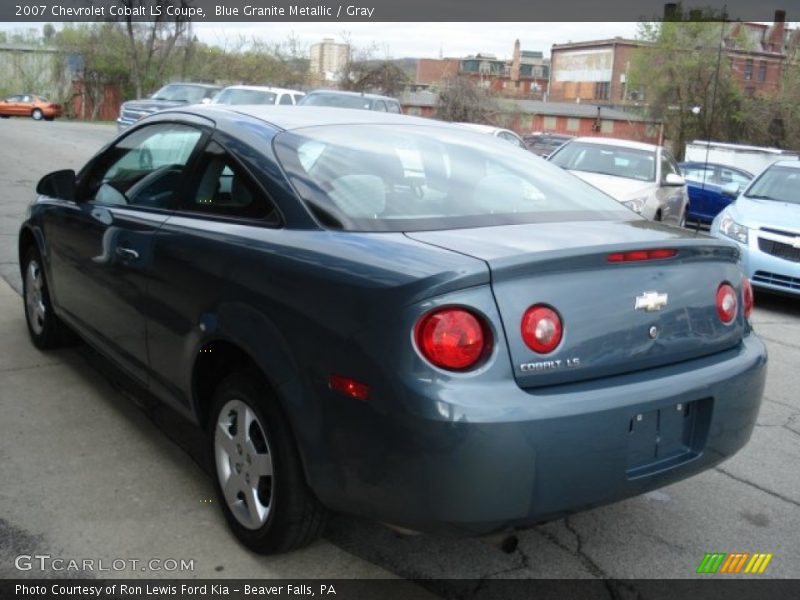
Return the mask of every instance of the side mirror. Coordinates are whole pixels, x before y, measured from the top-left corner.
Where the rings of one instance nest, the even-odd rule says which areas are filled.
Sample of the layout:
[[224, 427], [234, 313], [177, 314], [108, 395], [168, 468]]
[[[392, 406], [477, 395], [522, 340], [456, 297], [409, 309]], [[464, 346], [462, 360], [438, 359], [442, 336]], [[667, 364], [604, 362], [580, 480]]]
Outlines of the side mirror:
[[721, 194], [726, 197], [735, 199], [740, 194], [741, 186], [735, 182], [731, 182], [721, 187]]
[[673, 173], [668, 173], [664, 179], [664, 186], [681, 186], [685, 185], [685, 179], [681, 176], [677, 174]]
[[37, 194], [67, 200], [75, 200], [76, 196], [76, 175], [75, 170], [61, 170], [52, 172], [44, 176], [38, 183], [36, 189]]

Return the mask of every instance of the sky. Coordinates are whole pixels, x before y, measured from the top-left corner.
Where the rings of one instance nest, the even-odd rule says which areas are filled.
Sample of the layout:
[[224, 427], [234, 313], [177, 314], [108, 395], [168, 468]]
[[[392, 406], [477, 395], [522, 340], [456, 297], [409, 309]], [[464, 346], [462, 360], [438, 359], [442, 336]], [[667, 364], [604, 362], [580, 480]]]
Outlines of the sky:
[[[547, 57], [552, 44], [618, 37], [634, 37], [638, 28], [635, 22], [604, 22], [474, 23], [470, 22], [448, 23], [435, 22], [417, 23], [344, 22], [334, 23], [326, 22], [312, 23], [308, 22], [288, 23], [263, 22], [253, 23], [226, 23], [205, 22], [193, 24], [197, 37], [205, 43], [234, 46], [242, 37], [248, 40], [254, 37], [269, 42], [283, 42], [291, 32], [305, 48], [325, 37], [332, 37], [338, 41], [348, 38], [355, 48], [368, 48], [377, 44], [376, 58], [428, 57], [459, 57], [479, 53], [491, 53], [500, 58], [510, 58], [515, 38], [520, 40], [522, 49], [543, 51]], [[16, 23], [0, 22], [0, 29], [5, 31], [35, 27], [41, 29], [43, 23]]]
[[329, 36], [340, 42], [348, 38], [355, 48], [368, 48], [377, 44], [377, 58], [428, 57], [462, 57], [470, 54], [483, 53], [495, 54], [498, 58], [510, 58], [515, 38], [520, 39], [522, 50], [540, 50], [548, 57], [552, 44], [618, 37], [635, 37], [638, 23], [632, 22], [613, 23], [609, 22], [523, 23], [475, 23], [469, 22], [447, 23], [436, 22], [418, 23], [277, 23], [263, 22], [259, 23], [199, 23], [194, 25], [196, 34], [202, 41], [223, 46], [227, 43], [233, 43], [241, 37], [248, 39], [254, 37], [277, 42], [284, 41], [290, 32], [304, 45], [309, 46]]

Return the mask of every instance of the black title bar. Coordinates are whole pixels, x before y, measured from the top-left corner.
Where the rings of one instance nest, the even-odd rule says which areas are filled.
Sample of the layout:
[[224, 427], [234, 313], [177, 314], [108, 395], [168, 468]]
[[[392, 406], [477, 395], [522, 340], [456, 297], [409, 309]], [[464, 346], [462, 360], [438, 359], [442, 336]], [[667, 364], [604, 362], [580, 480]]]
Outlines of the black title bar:
[[[457, 22], [627, 21], [631, 22], [660, 20], [669, 9], [665, 0], [355, 0], [351, 3], [326, 0], [311, 0], [307, 3], [282, 0], [4, 0], [0, 5], [0, 22], [93, 22], [115, 20], [147, 21], [180, 19], [201, 22]], [[797, 0], [772, 0], [764, 3], [751, 0], [687, 0], [682, 3], [684, 14], [693, 9], [710, 11], [719, 15], [725, 14], [727, 20], [757, 21], [773, 21], [778, 10], [788, 19], [800, 17]], [[793, 8], [798, 14], [792, 16]]]

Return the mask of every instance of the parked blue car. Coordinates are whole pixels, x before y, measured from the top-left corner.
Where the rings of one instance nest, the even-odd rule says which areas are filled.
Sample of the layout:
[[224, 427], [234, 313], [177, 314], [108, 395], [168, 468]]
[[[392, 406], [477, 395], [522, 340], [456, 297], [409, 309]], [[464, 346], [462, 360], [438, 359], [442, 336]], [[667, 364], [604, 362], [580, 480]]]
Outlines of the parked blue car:
[[728, 166], [714, 163], [694, 162], [681, 162], [679, 167], [687, 185], [689, 197], [688, 221], [709, 224], [715, 216], [733, 201], [741, 190], [752, 180], [753, 175], [746, 171]]
[[800, 161], [779, 161], [763, 171], [737, 199], [714, 219], [710, 233], [718, 238], [735, 241], [740, 249], [743, 268], [745, 273], [755, 287], [770, 291], [800, 296]]
[[752, 295], [733, 244], [644, 219], [588, 184], [522, 149], [458, 126], [400, 115], [326, 108], [198, 106], [168, 110], [143, 119], [96, 155], [80, 172], [58, 171], [43, 178], [18, 239], [26, 318], [33, 344], [52, 349], [76, 332], [146, 388], [206, 431], [220, 505], [233, 532], [246, 547], [265, 553], [295, 549], [321, 535], [330, 509], [417, 531], [502, 532], [645, 492], [706, 470], [744, 447], [756, 422], [767, 370], [765, 347], [751, 329]]

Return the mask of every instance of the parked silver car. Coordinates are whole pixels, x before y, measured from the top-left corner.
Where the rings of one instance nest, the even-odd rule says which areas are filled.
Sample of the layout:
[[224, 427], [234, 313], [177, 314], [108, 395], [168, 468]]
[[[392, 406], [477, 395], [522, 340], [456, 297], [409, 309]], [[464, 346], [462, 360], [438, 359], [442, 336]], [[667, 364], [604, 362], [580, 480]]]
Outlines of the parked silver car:
[[673, 223], [681, 226], [685, 225], [689, 200], [686, 184], [674, 159], [666, 149], [660, 146], [619, 139], [608, 138], [580, 137], [566, 143], [549, 156], [549, 161], [568, 170], [648, 219]]

